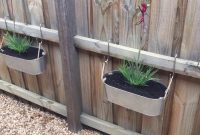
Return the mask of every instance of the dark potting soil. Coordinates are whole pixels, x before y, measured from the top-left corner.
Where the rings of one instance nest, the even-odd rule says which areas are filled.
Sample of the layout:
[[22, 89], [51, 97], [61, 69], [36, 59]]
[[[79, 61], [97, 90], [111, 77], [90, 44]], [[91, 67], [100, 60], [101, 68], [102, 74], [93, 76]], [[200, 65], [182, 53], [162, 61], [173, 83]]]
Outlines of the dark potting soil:
[[[17, 52], [8, 48], [9, 47], [4, 47], [1, 49], [5, 51], [2, 52], [1, 50], [0, 53], [1, 53], [11, 56], [27, 60], [32, 60], [37, 58], [38, 52], [38, 48], [32, 47], [31, 47], [28, 49], [27, 50], [25, 53], [22, 53], [20, 54]], [[40, 56], [38, 57], [42, 57], [42, 53], [44, 52], [41, 48], [40, 52]]]
[[157, 99], [161, 97], [164, 97], [166, 88], [163, 84], [160, 83], [155, 81], [151, 81], [147, 82], [147, 86], [137, 86], [129, 84], [128, 80], [118, 71], [114, 71], [113, 74], [107, 74], [104, 76], [106, 79], [105, 83], [113, 87], [119, 88], [119, 89], [133, 93], [138, 95], [143, 96], [148, 98]]

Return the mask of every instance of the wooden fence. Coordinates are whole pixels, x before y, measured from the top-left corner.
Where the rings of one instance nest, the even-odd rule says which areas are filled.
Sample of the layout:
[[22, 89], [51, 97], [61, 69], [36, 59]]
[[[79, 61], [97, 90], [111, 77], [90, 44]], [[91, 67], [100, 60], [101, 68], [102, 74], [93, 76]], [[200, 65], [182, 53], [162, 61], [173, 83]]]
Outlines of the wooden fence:
[[[82, 123], [103, 131], [110, 134], [133, 134], [140, 133], [144, 135], [198, 135], [200, 132], [200, 111], [199, 102], [200, 92], [199, 69], [195, 67], [198, 63], [200, 57], [199, 53], [200, 49], [199, 40], [200, 30], [199, 26], [200, 10], [200, 1], [196, 0], [191, 1], [183, 0], [152, 0], [150, 6], [149, 15], [145, 16], [145, 29], [142, 29], [141, 25], [135, 25], [138, 21], [140, 16], [134, 14], [142, 0], [75, 0], [76, 20], [76, 27], [78, 35], [108, 42], [109, 39], [113, 43], [135, 48], [139, 48], [144, 44], [146, 51], [173, 57], [177, 52], [180, 59], [179, 63], [182, 63], [182, 59], [189, 60], [182, 65], [191, 65], [181, 69], [177, 69], [177, 73], [185, 74], [183, 75], [177, 74], [173, 86], [173, 91], [169, 97], [162, 115], [157, 117], [149, 117], [116, 105], [110, 103], [105, 100], [104, 88], [101, 79], [102, 64], [104, 60], [104, 56], [96, 53], [94, 50], [88, 51], [81, 49], [78, 50], [79, 59], [82, 103], [83, 112], [80, 117]], [[7, 68], [3, 59], [0, 57], [0, 77], [3, 82], [0, 82], [0, 88], [10, 92], [15, 89], [20, 93], [23, 93], [22, 88], [34, 93], [39, 95], [33, 97], [31, 93], [20, 96], [28, 100], [30, 99], [26, 97], [32, 97], [31, 101], [42, 106], [66, 116], [65, 109], [63, 104], [67, 105], [70, 99], [66, 99], [65, 92], [72, 92], [64, 89], [67, 87], [63, 79], [63, 73], [65, 75], [69, 70], [62, 68], [62, 61], [60, 48], [63, 48], [63, 42], [59, 47], [58, 40], [58, 32], [51, 30], [48, 34], [50, 28], [51, 29], [57, 30], [57, 21], [55, 8], [55, 4], [60, 0], [0, 0], [0, 18], [7, 16], [12, 20], [26, 24], [29, 30], [28, 24], [39, 26], [42, 23], [47, 29], [42, 29], [47, 33], [46, 40], [44, 45], [45, 49], [48, 53], [48, 64], [47, 69], [44, 74], [37, 76], [32, 76]], [[160, 70], [158, 76], [162, 82], [167, 83], [169, 79], [170, 70], [164, 71]], [[120, 62], [120, 59], [112, 58], [106, 71], [116, 69]], [[10, 82], [20, 87], [9, 87]], [[166, 63], [156, 63], [161, 67]], [[55, 103], [49, 106], [48, 101]], [[0, 20], [0, 27], [2, 23], [4, 20]], [[35, 100], [42, 99], [40, 103]], [[62, 15], [57, 12], [58, 17]], [[31, 35], [34, 37], [40, 37], [36, 35]], [[66, 93], [67, 96], [73, 93]], [[49, 37], [53, 32], [53, 37]], [[44, 98], [38, 97], [40, 94]], [[56, 4], [56, 8], [60, 5]], [[62, 18], [59, 21], [66, 19]], [[47, 104], [41, 104], [43, 102]]]

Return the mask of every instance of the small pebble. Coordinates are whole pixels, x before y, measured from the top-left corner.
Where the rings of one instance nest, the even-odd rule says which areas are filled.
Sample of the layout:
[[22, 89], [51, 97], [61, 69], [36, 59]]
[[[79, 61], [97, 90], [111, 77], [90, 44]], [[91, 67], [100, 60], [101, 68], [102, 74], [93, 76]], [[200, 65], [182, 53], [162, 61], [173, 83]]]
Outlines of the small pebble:
[[[30, 105], [27, 102], [23, 103], [20, 99], [20, 101], [14, 97], [6, 94], [4, 93], [0, 93], [0, 135], [75, 135], [68, 130], [68, 125], [67, 121], [63, 118], [60, 117], [55, 114], [51, 114], [50, 112], [44, 111], [43, 112], [41, 108]], [[101, 133], [95, 132], [97, 131], [83, 129], [83, 130], [78, 133], [78, 135], [101, 135]]]

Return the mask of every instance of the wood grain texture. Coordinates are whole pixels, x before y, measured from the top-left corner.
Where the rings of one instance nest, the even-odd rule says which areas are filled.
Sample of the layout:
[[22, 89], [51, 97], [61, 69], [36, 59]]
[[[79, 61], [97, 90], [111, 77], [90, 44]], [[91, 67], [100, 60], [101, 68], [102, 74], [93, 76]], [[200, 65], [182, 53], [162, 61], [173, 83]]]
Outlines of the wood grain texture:
[[[10, 0], [8, 1], [7, 2], [9, 11], [9, 15], [11, 19], [17, 21], [21, 22], [25, 22], [24, 11], [23, 2], [22, 0], [16, 1], [18, 0]], [[12, 69], [9, 69], [9, 70], [11, 77], [12, 83], [16, 85], [21, 86], [23, 88], [25, 88], [25, 85], [23, 73], [20, 72]], [[19, 9], [18, 7], [23, 7]], [[14, 24], [13, 27], [14, 29]]]
[[[14, 27], [14, 22], [9, 20], [7, 20], [7, 22], [8, 30], [21, 34], [25, 34], [25, 35], [37, 38], [41, 38], [40, 27], [35, 25], [34, 25], [30, 25], [18, 22], [15, 22], [15, 30]], [[53, 42], [57, 42], [58, 43], [59, 41], [58, 36], [58, 32], [57, 30], [49, 29], [42, 27], [43, 38], [44, 40], [48, 40]], [[6, 30], [6, 27], [4, 18], [0, 18], [0, 28], [4, 30]], [[28, 14], [29, 10], [28, 12], [29, 9], [26, 10], [27, 14]], [[40, 22], [37, 22], [38, 23], [36, 24], [40, 24]], [[36, 23], [36, 20], [35, 22], [34, 20], [34, 24]], [[31, 20], [29, 20], [30, 22], [31, 24]]]
[[[43, 42], [42, 46], [46, 52], [47, 54], [47, 65], [45, 70], [42, 74], [37, 76], [38, 86], [39, 84], [39, 90], [40, 90], [42, 95], [52, 100], [55, 100], [55, 92], [52, 74], [51, 60], [49, 47], [47, 42]], [[29, 11], [30, 11], [32, 15], [31, 20], [34, 24], [35, 25], [39, 26], [40, 24], [43, 25], [44, 21], [43, 8], [42, 1], [40, 0], [32, 0], [30, 1], [29, 2]], [[48, 86], [47, 84], [48, 81]], [[38, 46], [38, 43], [37, 44]]]
[[[137, 21], [138, 21], [139, 15], [136, 11], [139, 5], [140, 5], [140, 1], [138, 0], [126, 0], [122, 1], [118, 1], [118, 2], [114, 4], [113, 19], [116, 22], [113, 22], [115, 27], [114, 35], [118, 33], [118, 39], [114, 36], [113, 36], [113, 38], [115, 42], [113, 43], [118, 43], [122, 45], [131, 47], [136, 48], [140, 48], [141, 42], [141, 25], [136, 25]], [[125, 108], [115, 105], [114, 108], [114, 117], [115, 115], [114, 121], [119, 125], [128, 129], [133, 130], [139, 132], [141, 132], [142, 121], [141, 118], [142, 115], [136, 112], [131, 111]], [[115, 66], [119, 65], [117, 61], [113, 61], [113, 64], [115, 64]], [[115, 25], [119, 24], [118, 25], [118, 26]]]
[[139, 48], [141, 44], [141, 25], [136, 25], [137, 22], [139, 17], [138, 17], [139, 15], [137, 11], [136, 10], [141, 3], [141, 1], [139, 0], [126, 0], [122, 1], [119, 1], [120, 8], [119, 6], [120, 12], [119, 30], [119, 42], [125, 46], [127, 46], [135, 48]]
[[[3, 57], [1, 55], [0, 57], [0, 77], [3, 81], [4, 80], [8, 82], [11, 82], [11, 78], [10, 75], [9, 70], [6, 65]], [[5, 18], [3, 17], [8, 16], [8, 10], [6, 0], [0, 0], [0, 17]], [[0, 31], [1, 33], [1, 37], [3, 33], [4, 35], [3, 31]], [[1, 43], [2, 41], [2, 36], [0, 41]]]
[[[35, 93], [40, 94], [42, 93], [39, 91], [39, 86], [38, 82], [37, 77], [32, 75], [24, 74], [24, 82], [25, 80], [26, 89], [27, 89]], [[26, 16], [32, 15], [31, 9], [33, 11], [30, 7], [30, 4], [32, 4], [27, 2], [27, 1], [25, 2], [24, 0], [24, 13], [25, 11], [24, 15], [27, 17], [25, 17], [26, 19], [24, 23], [28, 23], [27, 24], [29, 23], [35, 25], [36, 25], [33, 19], [34, 18], [29, 18]], [[36, 15], [35, 17], [37, 17]]]
[[63, 0], [56, 0], [55, 3], [56, 10], [58, 23], [58, 27], [60, 40], [61, 55], [62, 59], [63, 73], [64, 87], [66, 92], [67, 106], [68, 110], [68, 114], [69, 130], [73, 131], [74, 132], [78, 132], [81, 128], [80, 121], [81, 107], [82, 109], [81, 102], [81, 95], [80, 74], [78, 54], [78, 53], [74, 45], [74, 41], [73, 37], [75, 36], [76, 32], [75, 8], [75, 1], [73, 0], [67, 0], [69, 1]]
[[81, 118], [81, 122], [84, 124], [96, 129], [104, 132], [105, 133], [112, 135], [142, 135], [136, 132], [134, 132], [130, 130], [125, 129], [117, 125], [115, 125], [111, 123], [97, 118], [84, 113], [82, 113], [80, 117]]
[[31, 102], [47, 109], [57, 113], [64, 116], [67, 116], [67, 110], [65, 106], [65, 105], [59, 103], [52, 100], [46, 98], [40, 95], [27, 90], [27, 89], [22, 88], [18, 86], [12, 84], [2, 80], [0, 80], [0, 89], [4, 91], [19, 97]]
[[0, 17], [3, 18], [10, 15], [9, 14], [7, 3], [7, 0], [0, 0]]
[[[79, 57], [80, 71], [81, 83], [82, 101], [83, 112], [84, 112], [91, 115], [92, 113], [92, 95], [91, 82], [90, 63], [90, 55], [88, 52], [81, 50], [79, 50]], [[91, 1], [83, 0], [76, 0], [75, 2], [76, 14], [77, 30], [77, 34], [88, 37], [89, 35], [89, 20], [88, 16], [90, 16], [91, 12], [88, 11], [89, 8], [87, 7], [91, 6], [89, 2]]]
[[[170, 55], [174, 56], [177, 53], [178, 56], [180, 56], [180, 52], [183, 36], [184, 26], [185, 22], [185, 18], [187, 6], [187, 0], [178, 0], [178, 3], [176, 17], [176, 22], [174, 31], [174, 35], [172, 47], [172, 54]], [[179, 111], [180, 106], [176, 106], [178, 105], [176, 104], [180, 102], [179, 101], [176, 95], [175, 97], [173, 92], [170, 96], [166, 105], [168, 109], [171, 109], [168, 112], [167, 109], [164, 113], [164, 117], [165, 116], [163, 121], [164, 121], [166, 126], [163, 126], [162, 132], [168, 134], [169, 134], [170, 130], [170, 127], [172, 127], [171, 122], [175, 120], [176, 121], [180, 121], [176, 118], [179, 118], [179, 116], [173, 115], [172, 110], [175, 106], [178, 113]], [[174, 89], [176, 85], [176, 79], [173, 84], [174, 88], [173, 86]], [[173, 104], [173, 101], [177, 103]], [[175, 133], [174, 130], [173, 132]]]
[[[175, 21], [177, 9], [177, 0], [161, 0], [163, 1], [157, 0], [153, 0], [155, 1], [151, 1], [150, 23], [148, 45], [148, 51], [153, 52], [160, 54], [171, 56], [172, 50], [173, 37], [175, 25]], [[166, 103], [162, 116], [154, 117], [143, 116], [142, 133], [142, 134], [147, 135], [167, 135], [168, 125], [170, 119], [171, 106], [170, 106], [172, 98], [171, 99], [172, 95], [171, 93], [170, 96], [166, 102]], [[169, 78], [168, 78], [170, 73], [166, 73], [162, 74], [159, 74], [159, 78], [165, 82], [169, 80]]]
[[[101, 78], [102, 66], [104, 60], [103, 56], [102, 56], [95, 54], [91, 56], [93, 57], [93, 59], [91, 67], [95, 74], [92, 74], [92, 83], [94, 83], [95, 88], [92, 93], [92, 101], [95, 100], [97, 101], [93, 104], [93, 114], [99, 118], [111, 122], [113, 121], [112, 110], [112, 104], [106, 101], [104, 86], [103, 86]], [[97, 39], [101, 39], [102, 40], [107, 41], [112, 38], [112, 10], [111, 6], [113, 2], [112, 0], [102, 0], [98, 1], [92, 0], [92, 5], [93, 29], [93, 37]], [[109, 65], [106, 68], [105, 72], [111, 70], [111, 61], [109, 61]]]
[[200, 132], [200, 127], [199, 129], [200, 125], [200, 106], [199, 108], [200, 104], [200, 99], [199, 102], [197, 106], [198, 106], [197, 109], [195, 116], [195, 119], [192, 131], [192, 135], [198, 135]]
[[148, 50], [152, 52], [156, 52], [161, 54], [165, 54], [166, 55], [171, 56], [172, 47], [173, 39], [173, 35], [174, 31], [176, 14], [177, 10], [177, 6], [178, 0], [161, 0], [163, 1], [157, 0], [155, 0], [151, 2], [150, 24], [149, 37], [149, 41]]
[[[113, 22], [113, 28], [112, 37], [113, 43], [127, 45], [126, 43], [127, 41], [125, 37], [125, 36], [129, 35], [126, 33], [122, 31], [128, 30], [124, 28], [126, 25], [125, 26], [122, 24], [127, 24], [123, 21], [126, 21], [127, 18], [127, 16], [123, 16], [122, 12], [125, 10], [125, 5], [125, 1], [117, 1], [112, 5], [113, 9], [113, 18], [112, 16]], [[136, 115], [135, 112], [133, 112], [127, 109], [117, 105], [113, 104], [113, 123], [114, 123], [125, 128], [130, 130], [134, 129], [136, 131], [134, 128], [136, 127], [136, 126], [132, 124], [137, 121], [133, 121], [133, 119]], [[121, 62], [120, 60], [113, 58], [112, 61], [112, 68], [113, 70], [118, 69], [118, 67]], [[124, 13], [127, 15], [130, 13], [126, 12]], [[134, 6], [133, 4], [132, 6]], [[124, 19], [125, 17], [126, 19]]]
[[10, 13], [12, 14], [10, 14], [12, 19], [16, 21], [22, 22], [26, 22], [26, 15], [24, 11], [25, 11], [24, 6], [24, 0], [9, 0], [8, 4], [9, 2]]
[[[66, 100], [64, 86], [63, 77], [63, 73], [61, 57], [60, 51], [59, 44], [56, 44], [52, 42], [47, 42], [49, 47], [50, 59], [49, 58], [51, 65], [52, 77], [54, 86], [55, 96], [56, 101], [58, 101], [63, 104], [66, 104]], [[55, 2], [54, 0], [50, 1], [46, 0], [42, 0], [43, 6], [43, 10], [45, 26], [48, 28], [55, 29], [57, 30], [57, 23], [55, 7]]]
[[[195, 121], [198, 119], [198, 105], [200, 93], [199, 88], [200, 88], [199, 81], [199, 80], [192, 78], [180, 76], [178, 76], [177, 79], [175, 90], [175, 96], [177, 100], [174, 100], [173, 104], [179, 107], [178, 111], [174, 105], [172, 112], [172, 118], [175, 118], [175, 115], [179, 117], [175, 119], [177, 120], [171, 119], [171, 122], [170, 135], [176, 134], [179, 135], [189, 135], [196, 132], [195, 130], [193, 133], [193, 126], [198, 125], [199, 125], [199, 122]], [[181, 47], [180, 57], [183, 58], [193, 60], [199, 60], [199, 48], [200, 50], [199, 43], [199, 37], [198, 37], [200, 29], [199, 28], [199, 20], [198, 18], [200, 17], [199, 12], [197, 9], [200, 8], [200, 2], [198, 1], [188, 1], [186, 14], [185, 21], [184, 31], [182, 44]]]
[[[141, 51], [140, 57], [143, 63], [143, 64], [147, 65], [152, 66], [161, 70], [168, 71], [172, 72], [174, 68], [173, 67], [174, 61], [174, 57], [159, 54], [146, 51]], [[105, 55], [107, 54], [108, 47], [108, 43], [100, 40], [93, 39], [80, 36], [75, 36], [74, 39], [75, 39], [76, 47], [89, 51], [90, 51]], [[198, 66], [198, 62], [184, 59], [178, 58], [176, 60], [175, 73], [182, 74], [182, 75], [191, 76], [195, 78], [200, 78], [200, 75]], [[132, 57], [137, 57], [139, 49], [132, 48], [117, 44], [110, 43], [110, 56], [120, 59], [132, 60], [134, 58]]]

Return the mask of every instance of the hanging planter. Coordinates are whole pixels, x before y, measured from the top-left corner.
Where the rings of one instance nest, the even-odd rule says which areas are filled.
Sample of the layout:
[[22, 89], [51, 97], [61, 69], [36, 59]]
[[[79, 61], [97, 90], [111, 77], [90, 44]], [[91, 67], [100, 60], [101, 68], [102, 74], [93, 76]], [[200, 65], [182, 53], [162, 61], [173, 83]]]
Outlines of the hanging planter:
[[103, 77], [103, 84], [104, 82], [106, 92], [107, 100], [113, 103], [129, 109], [143, 114], [149, 116], [157, 116], [161, 114], [162, 112], [163, 106], [165, 105], [165, 101], [169, 92], [172, 80], [172, 77], [170, 80], [168, 87], [166, 87], [162, 84], [158, 82], [154, 81], [149, 82], [149, 85], [140, 87], [134, 86], [128, 84], [119, 71], [113, 71], [113, 72], [105, 74]]
[[[164, 107], [169, 91], [170, 91], [173, 78], [173, 76], [170, 78], [168, 86], [165, 86], [161, 83], [152, 78], [152, 76], [156, 73], [154, 69], [147, 66], [144, 66], [138, 61], [132, 63], [127, 63], [123, 64], [119, 70], [113, 71], [109, 73], [104, 74], [104, 72], [105, 66], [108, 61], [108, 58], [103, 65], [102, 76], [102, 80], [105, 87], [105, 91], [107, 99], [110, 102], [126, 108], [143, 114], [149, 116], [157, 116], [161, 114]], [[138, 60], [139, 60], [140, 51], [139, 50]], [[176, 62], [176, 58], [175, 56], [175, 60]], [[175, 67], [175, 63], [174, 61], [174, 65]]]
[[[19, 35], [18, 35], [15, 33], [9, 34], [11, 33], [7, 32], [3, 37], [2, 42], [0, 45], [0, 54], [3, 56], [8, 67], [31, 75], [38, 75], [43, 73], [46, 67], [47, 62], [47, 58], [46, 53], [44, 49], [42, 49], [42, 40], [39, 44], [39, 46], [38, 48], [33, 46], [31, 46], [31, 40], [26, 37]], [[41, 38], [43, 38], [42, 31], [42, 26], [40, 23], [40, 30]], [[5, 16], [5, 23], [7, 30], [8, 31], [8, 29], [6, 19], [7, 19]], [[14, 22], [14, 30], [15, 28], [15, 20]], [[3, 43], [5, 42], [5, 44], [3, 47]]]
[[[24, 53], [22, 53], [20, 54], [12, 50], [7, 47], [3, 47], [0, 52], [4, 58], [5, 61], [8, 67], [31, 75], [38, 75], [44, 72], [44, 71], [46, 67], [46, 62], [47, 64], [46, 57], [47, 57], [45, 51], [42, 49], [39, 50], [39, 48], [31, 47]], [[38, 53], [38, 50], [39, 52], [39, 57], [37, 57]]]

